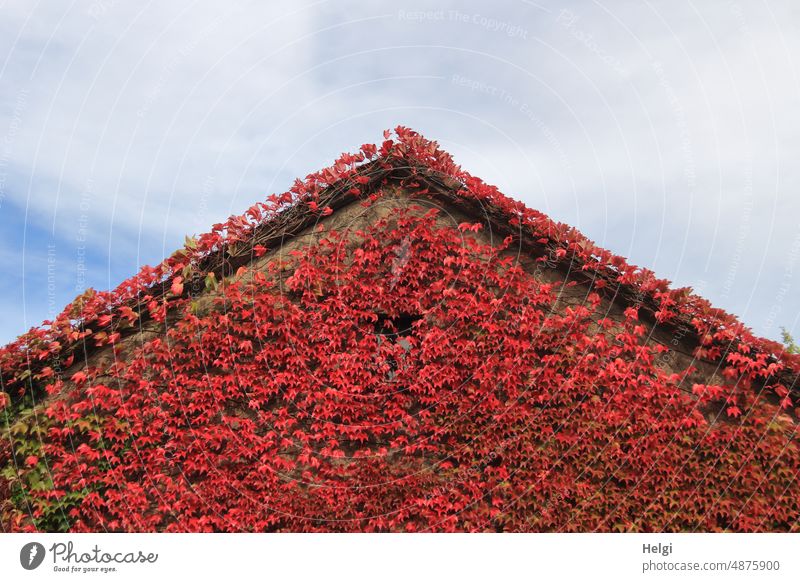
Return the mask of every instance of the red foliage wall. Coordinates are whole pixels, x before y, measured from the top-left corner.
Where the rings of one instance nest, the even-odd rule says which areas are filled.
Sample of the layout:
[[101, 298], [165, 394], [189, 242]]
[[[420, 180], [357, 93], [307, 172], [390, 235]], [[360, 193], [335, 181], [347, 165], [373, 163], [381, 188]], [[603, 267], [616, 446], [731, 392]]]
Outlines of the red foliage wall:
[[[782, 377], [797, 371], [797, 361], [781, 353], [779, 345], [752, 336], [735, 318], [594, 246], [577, 232], [515, 202], [457, 168], [448, 155], [410, 130], [398, 128], [397, 137], [353, 155], [206, 234], [154, 269], [148, 268], [113, 292], [87, 295], [49, 326], [33, 330], [0, 352], [3, 383], [12, 401], [46, 383], [50, 399], [34, 409], [42, 447], [6, 454], [17, 491], [12, 519], [14, 529], [234, 531], [400, 531], [794, 530], [800, 513], [796, 485], [800, 465], [793, 421], [765, 398], [771, 393], [786, 410], [794, 405]], [[317, 198], [326, 186], [350, 178], [359, 197], [358, 163], [377, 158], [400, 158], [456, 179], [465, 186], [461, 194], [502, 210], [512, 225], [546, 242], [555, 260], [572, 261], [597, 279], [581, 306], [553, 310], [560, 287], [540, 282], [503, 251], [515, 238], [490, 247], [472, 236], [481, 223], [447, 227], [436, 221], [435, 212], [397, 210], [359, 235], [358, 246], [334, 230], [296, 256], [292, 275], [279, 286], [281, 264], [221, 282], [209, 275], [217, 297], [215, 310], [198, 310], [183, 282], [206, 255], [229, 245], [247, 243], [254, 227], [290, 204], [305, 204], [321, 217], [331, 212]], [[656, 365], [663, 349], [645, 342], [647, 331], [633, 305], [621, 323], [603, 318], [600, 296], [621, 283], [656, 302], [658, 322], [689, 321], [699, 340], [697, 355], [718, 363], [729, 385], [694, 387], [694, 396], [679, 388], [684, 379]], [[66, 383], [57, 374], [70, 345], [83, 341], [115, 346], [124, 330], [146, 315], [162, 322], [169, 312], [182, 314], [163, 338], [152, 339], [108, 368], [82, 368]], [[725, 422], [709, 423], [700, 410], [721, 407]], [[171, 293], [156, 300], [152, 286], [164, 280]], [[383, 196], [380, 189], [361, 201], [372, 205]], [[142, 311], [126, 306], [137, 297]]]

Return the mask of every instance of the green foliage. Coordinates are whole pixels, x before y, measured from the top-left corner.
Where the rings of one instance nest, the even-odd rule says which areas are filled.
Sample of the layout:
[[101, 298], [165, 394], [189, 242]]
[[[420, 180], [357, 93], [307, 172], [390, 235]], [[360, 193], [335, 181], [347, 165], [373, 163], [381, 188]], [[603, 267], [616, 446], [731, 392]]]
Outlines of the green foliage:
[[[54, 492], [54, 486], [42, 444], [49, 427], [48, 419], [42, 408], [29, 405], [19, 411], [13, 423], [8, 422], [11, 415], [6, 417], [6, 433], [11, 440], [13, 456], [5, 466], [0, 467], [0, 478], [6, 479], [10, 483], [11, 493], [10, 500], [13, 507], [18, 511], [31, 517], [32, 523], [38, 530], [50, 532], [69, 532], [70, 524], [69, 511], [80, 504], [87, 494], [85, 490], [62, 492]], [[100, 427], [92, 426], [95, 430]]]
[[786, 328], [781, 328], [782, 336], [783, 341], [786, 346], [786, 351], [791, 354], [800, 354], [800, 347], [795, 341], [793, 337]]

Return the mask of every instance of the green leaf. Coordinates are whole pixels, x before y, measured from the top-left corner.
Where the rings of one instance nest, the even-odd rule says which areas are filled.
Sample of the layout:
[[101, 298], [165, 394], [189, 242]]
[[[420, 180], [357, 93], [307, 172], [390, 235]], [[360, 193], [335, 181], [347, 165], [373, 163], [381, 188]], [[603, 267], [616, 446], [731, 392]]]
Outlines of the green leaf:
[[787, 352], [791, 354], [800, 354], [800, 346], [798, 346], [793, 337], [788, 331], [787, 329], [782, 327], [781, 329], [783, 342], [786, 346]]
[[207, 275], [205, 279], [205, 288], [212, 291], [216, 289], [218, 284], [214, 273], [210, 271]]

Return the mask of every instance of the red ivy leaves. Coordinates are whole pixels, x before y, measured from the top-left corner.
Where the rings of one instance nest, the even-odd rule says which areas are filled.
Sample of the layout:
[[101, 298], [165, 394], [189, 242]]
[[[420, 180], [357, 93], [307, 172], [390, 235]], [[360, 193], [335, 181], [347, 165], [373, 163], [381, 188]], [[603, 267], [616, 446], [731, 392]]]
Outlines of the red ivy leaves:
[[[297, 256], [291, 280], [275, 285], [281, 267], [219, 287], [216, 310], [200, 316], [185, 304], [181, 318], [164, 339], [147, 340], [120, 366], [78, 374], [79, 387], [49, 405], [45, 451], [55, 490], [30, 492], [37, 503], [69, 493], [89, 492], [69, 510], [73, 530], [258, 531], [609, 530], [624, 522], [629, 529], [785, 529], [799, 514], [794, 499], [783, 495], [799, 471], [796, 446], [780, 432], [765, 432], [762, 423], [772, 414], [761, 400], [730, 404], [726, 410], [737, 423], [708, 426], [694, 399], [680, 391], [677, 378], [652, 365], [659, 350], [644, 343], [635, 321], [603, 334], [594, 329], [604, 312], [600, 296], [591, 293], [584, 304], [554, 311], [560, 286], [541, 284], [497, 249], [476, 241], [466, 244], [458, 229], [440, 226], [435, 212], [401, 211], [372, 225], [350, 257], [340, 252], [346, 233], [332, 233]], [[725, 399], [723, 387], [696, 385], [694, 390], [700, 398]]]

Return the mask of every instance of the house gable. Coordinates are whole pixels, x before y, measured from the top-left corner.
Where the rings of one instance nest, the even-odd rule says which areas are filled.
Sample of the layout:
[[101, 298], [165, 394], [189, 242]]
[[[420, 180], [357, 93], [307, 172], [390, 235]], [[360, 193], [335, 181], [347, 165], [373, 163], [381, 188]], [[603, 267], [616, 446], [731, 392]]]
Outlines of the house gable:
[[[78, 357], [48, 388], [49, 400], [35, 409], [45, 444], [43, 451], [7, 451], [7, 476], [32, 509], [27, 514], [18, 497], [5, 511], [12, 529], [44, 527], [181, 530], [515, 530], [792, 529], [799, 509], [789, 493], [798, 473], [792, 419], [757, 392], [775, 384], [759, 373], [732, 382], [719, 362], [701, 362], [696, 351], [715, 348], [699, 333], [706, 323], [689, 322], [677, 304], [684, 295], [666, 293], [659, 282], [610, 259], [612, 270], [591, 265], [589, 243], [531, 213], [489, 192], [482, 197], [461, 194], [479, 185], [451, 169], [447, 159], [411, 134], [404, 141], [439, 161], [432, 167], [394, 152], [355, 169], [352, 174], [326, 176], [327, 187], [304, 192], [300, 202], [279, 201], [272, 218], [247, 227], [233, 218], [226, 227], [236, 235], [219, 247], [202, 238], [171, 258], [165, 271], [131, 302], [116, 304], [109, 322], [96, 313], [82, 321], [83, 364]], [[744, 335], [735, 339], [736, 361], [759, 358]], [[406, 324], [404, 344], [381, 339], [402, 320]], [[43, 467], [52, 473], [52, 484], [36, 488]], [[764, 368], [781, 360], [762, 354]]]

